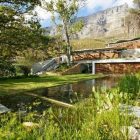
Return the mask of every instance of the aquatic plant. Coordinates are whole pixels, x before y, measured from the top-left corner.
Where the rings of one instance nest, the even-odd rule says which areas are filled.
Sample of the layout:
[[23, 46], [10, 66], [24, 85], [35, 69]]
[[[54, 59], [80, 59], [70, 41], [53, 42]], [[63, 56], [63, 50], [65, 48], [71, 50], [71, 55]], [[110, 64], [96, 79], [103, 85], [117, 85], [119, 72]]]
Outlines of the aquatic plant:
[[123, 93], [123, 94], [127, 94], [127, 96], [131, 99], [137, 99], [138, 96], [140, 91], [140, 80], [136, 75], [132, 74], [128, 75], [127, 75], [122, 78], [119, 83], [119, 91]]

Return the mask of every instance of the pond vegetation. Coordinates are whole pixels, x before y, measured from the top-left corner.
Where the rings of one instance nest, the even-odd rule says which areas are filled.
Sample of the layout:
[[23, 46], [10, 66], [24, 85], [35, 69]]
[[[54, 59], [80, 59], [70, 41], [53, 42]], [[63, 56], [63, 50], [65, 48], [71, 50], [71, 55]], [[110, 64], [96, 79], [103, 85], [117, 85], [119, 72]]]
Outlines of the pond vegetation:
[[[122, 111], [120, 108], [120, 105], [134, 105], [140, 96], [139, 97], [140, 88], [139, 90], [140, 85], [140, 81], [138, 77], [134, 75], [124, 77], [119, 83], [118, 86], [112, 89], [108, 90], [102, 90], [99, 92], [93, 91], [89, 98], [84, 99], [79, 102], [74, 104], [75, 108], [51, 107], [45, 111], [41, 113], [35, 111], [27, 114], [22, 114], [21, 112], [15, 113], [10, 113], [0, 116], [1, 125], [0, 129], [0, 133], [1, 139], [9, 140], [13, 139], [36, 140], [34, 139], [41, 140], [60, 140], [86, 140], [84, 139], [91, 140], [126, 140], [130, 137], [128, 133], [123, 129], [128, 126], [132, 126], [133, 122], [137, 118], [132, 114], [130, 115], [127, 109]], [[135, 85], [131, 89], [129, 85], [133, 83]], [[125, 90], [121, 87], [125, 87]], [[37, 105], [39, 103], [33, 103]]]

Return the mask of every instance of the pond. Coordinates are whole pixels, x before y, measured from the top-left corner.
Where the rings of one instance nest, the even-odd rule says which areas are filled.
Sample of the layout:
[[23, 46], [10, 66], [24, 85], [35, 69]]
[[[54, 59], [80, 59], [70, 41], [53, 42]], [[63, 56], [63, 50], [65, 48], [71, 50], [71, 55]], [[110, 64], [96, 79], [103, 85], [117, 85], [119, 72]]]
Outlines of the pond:
[[[73, 104], [85, 98], [88, 98], [91, 94], [93, 90], [96, 91], [102, 90], [101, 89], [101, 88], [105, 89], [109, 89], [116, 86], [118, 82], [119, 78], [118, 76], [112, 76], [104, 78], [89, 80], [76, 83], [58, 86], [49, 88], [45, 88], [39, 89], [32, 91], [32, 93], [45, 97], [46, 97], [60, 101], [62, 101], [68, 103]], [[54, 105], [50, 103], [42, 100], [36, 97], [34, 97], [22, 94], [23, 95], [19, 94], [15, 95], [11, 95], [5, 96], [0, 97], [0, 104], [1, 104], [7, 107], [13, 111], [23, 110], [27, 111], [36, 111], [34, 110], [41, 112], [47, 108], [51, 106], [53, 106]]]

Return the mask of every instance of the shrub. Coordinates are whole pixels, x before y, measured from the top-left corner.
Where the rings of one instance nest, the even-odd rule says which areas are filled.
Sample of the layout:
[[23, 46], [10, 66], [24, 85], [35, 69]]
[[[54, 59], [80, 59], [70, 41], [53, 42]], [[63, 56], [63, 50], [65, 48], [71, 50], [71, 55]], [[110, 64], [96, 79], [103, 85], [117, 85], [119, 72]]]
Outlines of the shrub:
[[13, 64], [12, 66], [12, 63], [10, 61], [0, 60], [0, 76], [3, 77], [11, 77], [16, 75], [16, 70], [14, 66]]
[[20, 68], [24, 76], [26, 77], [31, 73], [31, 69], [30, 66], [21, 65]]

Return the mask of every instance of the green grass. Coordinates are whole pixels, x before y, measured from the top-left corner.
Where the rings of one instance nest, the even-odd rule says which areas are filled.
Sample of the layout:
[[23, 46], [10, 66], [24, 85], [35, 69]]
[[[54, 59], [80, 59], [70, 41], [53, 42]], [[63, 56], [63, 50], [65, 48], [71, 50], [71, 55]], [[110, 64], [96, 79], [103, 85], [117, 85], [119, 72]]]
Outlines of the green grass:
[[0, 80], [0, 96], [7, 94], [17, 93], [22, 92], [24, 92], [28, 90], [32, 90], [40, 88], [49, 87], [60, 85], [82, 81], [96, 78], [103, 77], [103, 75], [99, 75], [83, 74], [78, 74], [76, 75], [57, 76], [54, 76], [46, 75], [38, 77], [25, 78], [17, 79], [12, 79]]
[[102, 48], [104, 48], [106, 43], [105, 40], [101, 39], [82, 39], [78, 40], [73, 40], [72, 42], [73, 50], [86, 49]]
[[[112, 90], [108, 93], [100, 95], [100, 93], [96, 93], [96, 96], [92, 97], [81, 102], [75, 105], [76, 109], [51, 108], [43, 112], [43, 114], [37, 117], [36, 113], [30, 113], [26, 116], [21, 118], [20, 113], [19, 115], [11, 113], [0, 117], [0, 140], [13, 140], [17, 139], [26, 140], [127, 140], [127, 134], [122, 134], [121, 130], [122, 126], [130, 126], [132, 122], [133, 118], [126, 115], [121, 115], [118, 107], [119, 103], [119, 94], [117, 90]], [[24, 127], [22, 122], [33, 122], [39, 125], [35, 127]], [[105, 109], [105, 107], [103, 106], [110, 105], [111, 103], [112, 109]], [[108, 94], [112, 93], [113, 98], [109, 98]]]
[[108, 43], [115, 42], [118, 40], [127, 39], [127, 37], [125, 37], [121, 35], [117, 37], [112, 37], [114, 36], [110, 37], [108, 37], [93, 39], [95, 38], [88, 38], [84, 39], [74, 40], [71, 41], [73, 48], [73, 50], [88, 49], [104, 48], [106, 47]]
[[[106, 91], [102, 90], [99, 92], [93, 92], [89, 98], [85, 99], [80, 102], [75, 104], [75, 109], [67, 109], [56, 107], [52, 107], [48, 109], [41, 114], [37, 114], [37, 112], [32, 112], [27, 115], [23, 117], [20, 113], [15, 114], [11, 113], [0, 116], [0, 140], [17, 140], [15, 139], [24, 140], [128, 140], [127, 129], [125, 133], [121, 131], [124, 126], [132, 126], [132, 122], [137, 119], [133, 115], [127, 114], [129, 110], [123, 110], [123, 114], [119, 108], [120, 104], [128, 103], [130, 98], [124, 98], [121, 93], [118, 86], [116, 88]], [[75, 81], [79, 79], [87, 79], [86, 75], [70, 75], [63, 77], [53, 77], [55, 78], [45, 77], [52, 80], [57, 79], [58, 81], [62, 78], [65, 82], [65, 79], [70, 79]], [[31, 127], [23, 125], [23, 122], [32, 122], [36, 124]], [[131, 82], [136, 81], [133, 75], [131, 75], [131, 78], [126, 77], [127, 81]], [[135, 94], [135, 90], [132, 90], [132, 93]], [[124, 91], [129, 95], [129, 91]], [[121, 80], [124, 81], [124, 79]], [[90, 76], [92, 75], [87, 75]]]

